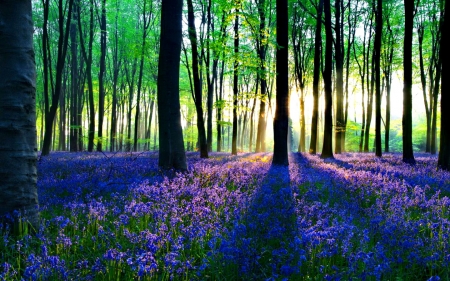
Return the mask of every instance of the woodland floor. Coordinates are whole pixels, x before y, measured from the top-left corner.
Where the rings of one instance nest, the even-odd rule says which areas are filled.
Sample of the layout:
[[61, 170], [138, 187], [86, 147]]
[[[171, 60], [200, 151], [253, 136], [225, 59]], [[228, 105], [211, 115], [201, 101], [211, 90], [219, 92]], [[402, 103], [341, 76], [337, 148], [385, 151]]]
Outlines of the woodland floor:
[[271, 167], [271, 153], [229, 155], [225, 153], [212, 153], [210, 159], [199, 159], [198, 153], [188, 153], [188, 173], [161, 173], [158, 169], [156, 152], [134, 153], [72, 153], [56, 152], [38, 162], [38, 189], [41, 212], [41, 227], [33, 237], [25, 233], [19, 237], [11, 237], [7, 229], [0, 227], [3, 238], [0, 242], [0, 280], [137, 280], [450, 280], [450, 244], [450, 173], [436, 169], [437, 158], [424, 154], [416, 155], [417, 165], [402, 164], [400, 154], [385, 154], [380, 160], [372, 154], [348, 153], [337, 155], [335, 160], [325, 160], [306, 154], [291, 154], [289, 167]]

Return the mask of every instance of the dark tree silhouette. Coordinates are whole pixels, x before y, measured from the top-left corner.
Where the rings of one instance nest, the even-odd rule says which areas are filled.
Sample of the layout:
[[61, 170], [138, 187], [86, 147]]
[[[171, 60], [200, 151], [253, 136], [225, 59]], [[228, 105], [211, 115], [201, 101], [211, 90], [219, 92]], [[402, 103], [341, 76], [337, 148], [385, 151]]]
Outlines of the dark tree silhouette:
[[[450, 170], [450, 145], [449, 147], [450, 139], [450, 113], [448, 110], [450, 107], [450, 93], [449, 82], [450, 77], [449, 66], [448, 62], [449, 58], [446, 48], [449, 46], [446, 40], [441, 40], [441, 46], [440, 55], [442, 59], [441, 82], [441, 123], [440, 144], [440, 148], [438, 162], [439, 167], [445, 170]], [[443, 24], [443, 30], [449, 30], [450, 26], [450, 18], [449, 14], [450, 6], [450, 1], [445, 1], [444, 15]]]
[[317, 15], [315, 37], [315, 45], [313, 79], [313, 108], [311, 126], [311, 135], [309, 153], [312, 154], [316, 154], [317, 143], [318, 117], [319, 111], [319, 92], [321, 55], [322, 35], [321, 37], [322, 22], [323, 4], [324, 0], [319, 0], [319, 4], [317, 8]]
[[272, 164], [279, 165], [288, 165], [288, 135], [289, 103], [288, 80], [288, 9], [288, 0], [276, 0], [277, 28], [277, 43], [278, 47], [276, 53], [276, 68], [277, 72], [276, 81], [276, 108], [273, 127], [274, 129], [274, 151]]
[[376, 157], [382, 157], [381, 136], [381, 74], [380, 64], [381, 58], [381, 46], [383, 27], [382, 4], [382, 0], [377, 0], [376, 15], [376, 26], [374, 46], [374, 50], [375, 56], [374, 55], [375, 65], [375, 75], [376, 83], [375, 87], [376, 109], [376, 123], [375, 130], [376, 134], [375, 137]]
[[238, 16], [239, 10], [239, 4], [237, 1], [236, 5], [237, 5], [236, 9], [234, 29], [234, 55], [233, 80], [233, 108], [232, 119], [233, 117], [232, 126], [232, 155], [237, 155], [237, 136], [238, 122], [237, 117], [238, 95], [238, 71], [239, 63], [237, 58], [239, 51], [239, 14]]
[[[37, 155], [36, 132], [36, 81], [35, 60], [33, 46], [33, 29], [31, 0], [5, 0], [0, 2], [0, 113], [0, 222], [5, 215], [16, 210], [20, 211], [23, 218], [37, 229], [38, 223], [38, 198], [36, 184], [37, 178], [36, 163]], [[18, 225], [16, 220], [13, 224]]]
[[197, 115], [197, 124], [198, 134], [200, 149], [200, 158], [208, 158], [208, 151], [206, 133], [204, 121], [202, 102], [202, 87], [200, 78], [199, 59], [196, 28], [195, 27], [195, 19], [192, 0], [187, 0], [188, 10], [188, 18], [189, 38], [191, 43], [192, 55], [192, 68], [194, 88], [194, 101], [196, 109]]
[[326, 38], [325, 49], [325, 66], [323, 74], [325, 95], [325, 108], [324, 117], [325, 121], [324, 136], [323, 148], [322, 149], [321, 158], [333, 158], [332, 143], [332, 78], [332, 60], [333, 50], [332, 46], [333, 42], [332, 34], [331, 13], [330, 0], [325, 0], [324, 3], [325, 27]]
[[415, 164], [412, 141], [412, 39], [413, 35], [414, 5], [414, 1], [408, 0], [404, 0], [405, 14], [405, 26], [404, 30], [405, 34], [404, 39], [404, 59], [403, 63], [404, 73], [403, 105], [402, 129], [403, 151], [403, 162], [413, 164]]
[[182, 129], [181, 122], [181, 118], [179, 92], [179, 74], [182, 33], [182, 12], [183, 0], [162, 0], [161, 9], [161, 27], [160, 48], [158, 68], [158, 85], [157, 94], [159, 125], [159, 166], [164, 169], [171, 169], [186, 170], [187, 168]]

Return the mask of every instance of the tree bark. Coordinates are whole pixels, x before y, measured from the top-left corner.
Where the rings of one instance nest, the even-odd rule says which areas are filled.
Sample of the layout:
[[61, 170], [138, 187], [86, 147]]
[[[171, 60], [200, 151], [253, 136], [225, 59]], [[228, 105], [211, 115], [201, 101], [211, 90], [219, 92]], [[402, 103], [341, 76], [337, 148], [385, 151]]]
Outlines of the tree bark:
[[313, 109], [311, 125], [311, 138], [310, 142], [309, 153], [315, 155], [317, 151], [318, 137], [318, 130], [319, 108], [319, 91], [320, 75], [321, 57], [322, 35], [321, 37], [322, 23], [322, 18], [323, 6], [324, 0], [319, 0], [319, 4], [317, 10], [316, 28], [315, 35], [315, 50], [314, 59], [313, 82]]
[[106, 27], [106, 0], [101, 0], [101, 8], [100, 31], [100, 56], [99, 77], [98, 75], [99, 81], [99, 86], [98, 109], [98, 131], [97, 136], [98, 134], [97, 145], [97, 151], [101, 151], [103, 150], [102, 146], [103, 128], [104, 113], [105, 101], [105, 89], [104, 85], [106, 66], [106, 55], [107, 41], [106, 34], [107, 36]]
[[[45, 156], [49, 154], [51, 149], [53, 130], [52, 129], [58, 106], [60, 95], [61, 97], [62, 87], [63, 73], [67, 51], [72, 9], [73, 4], [73, 0], [70, 0], [68, 4], [67, 19], [64, 23], [64, 13], [62, 0], [60, 0], [58, 4], [58, 11], [59, 15], [58, 20], [58, 29], [59, 33], [57, 49], [56, 75], [54, 89], [51, 95], [51, 106], [48, 96], [46, 97], [45, 116], [45, 131], [42, 151], [42, 155]], [[47, 40], [46, 44], [49, 49], [49, 39], [47, 35], [43, 40]], [[47, 6], [50, 3], [46, 2]], [[48, 50], [42, 50], [45, 52]], [[48, 91], [45, 92], [48, 95]]]
[[[447, 40], [443, 40], [445, 37], [441, 36], [440, 55], [442, 63], [441, 82], [441, 121], [440, 144], [439, 154], [438, 161], [438, 167], [444, 170], [450, 171], [450, 145], [449, 147], [450, 139], [450, 113], [448, 110], [450, 107], [450, 95], [449, 78], [450, 80], [449, 61], [448, 51], [447, 49], [449, 45]], [[450, 26], [450, 1], [445, 1], [444, 15], [443, 22], [443, 26], [442, 31], [449, 30]]]
[[321, 157], [323, 159], [334, 158], [332, 148], [332, 101], [332, 58], [333, 52], [332, 48], [333, 40], [332, 36], [331, 15], [330, 0], [324, 0], [324, 6], [326, 39], [325, 48], [325, 65], [323, 74], [325, 95], [324, 130], [324, 139]]
[[288, 156], [288, 130], [289, 110], [288, 65], [288, 0], [276, 0], [276, 7], [277, 21], [276, 26], [277, 34], [276, 69], [277, 74], [276, 79], [276, 109], [273, 123], [274, 133], [274, 149], [272, 165], [289, 165]]
[[377, 0], [376, 15], [376, 26], [374, 47], [375, 55], [375, 78], [376, 88], [375, 92], [376, 100], [376, 120], [375, 133], [376, 131], [375, 139], [376, 157], [382, 157], [381, 134], [381, 71], [380, 67], [381, 55], [381, 47], [383, 27], [382, 2], [382, 0]]
[[231, 155], [237, 155], [237, 145], [238, 123], [237, 117], [238, 95], [238, 71], [239, 63], [238, 59], [239, 49], [239, 6], [237, 6], [241, 3], [237, 3], [234, 28], [234, 58], [233, 81], [233, 112], [232, 116], [233, 120], [232, 135], [232, 148]]
[[[10, 224], [14, 232], [18, 234], [26, 234], [27, 228], [25, 224], [29, 223], [37, 232], [39, 224], [36, 163], [37, 157], [36, 122], [36, 75], [33, 42], [32, 6], [30, 0], [6, 0], [0, 2], [0, 66], [0, 131], [0, 222]], [[14, 212], [19, 210], [21, 219], [12, 221], [5, 220], [5, 216]]]
[[181, 51], [182, 29], [182, 12], [183, 0], [162, 0], [161, 7], [161, 25], [160, 48], [158, 67], [157, 99], [159, 122], [159, 167], [163, 169], [169, 169], [186, 170], [187, 168], [181, 121], [179, 86], [180, 57]]
[[405, 12], [405, 26], [404, 33], [405, 31], [404, 44], [404, 62], [403, 60], [404, 76], [403, 101], [402, 133], [403, 147], [403, 162], [411, 164], [415, 164], [414, 154], [413, 154], [412, 131], [412, 46], [414, 11], [414, 1], [408, 0], [404, 0]]
[[192, 68], [194, 87], [194, 101], [196, 109], [197, 117], [197, 126], [199, 139], [200, 153], [200, 158], [208, 158], [208, 151], [206, 133], [204, 121], [202, 102], [202, 87], [200, 79], [199, 60], [198, 48], [197, 43], [197, 36], [195, 24], [195, 20], [192, 0], [187, 0], [188, 12], [188, 28], [189, 38], [191, 43], [192, 55]]
[[259, 60], [259, 74], [261, 94], [259, 109], [258, 122], [256, 141], [256, 152], [264, 152], [266, 149], [265, 139], [267, 123], [266, 125], [266, 103], [267, 97], [266, 64], [267, 42], [266, 23], [265, 0], [259, 0], [258, 5], [258, 11], [260, 23], [259, 26], [257, 40], [257, 49]]
[[343, 78], [344, 46], [342, 30], [341, 15], [342, 11], [341, 10], [342, 0], [335, 0], [335, 36], [336, 34], [335, 43], [335, 58], [336, 78], [335, 84], [336, 90], [336, 108], [335, 143], [335, 153], [340, 154], [344, 146], [343, 142], [345, 133], [344, 120], [344, 107], [343, 103], [344, 99], [343, 82]]

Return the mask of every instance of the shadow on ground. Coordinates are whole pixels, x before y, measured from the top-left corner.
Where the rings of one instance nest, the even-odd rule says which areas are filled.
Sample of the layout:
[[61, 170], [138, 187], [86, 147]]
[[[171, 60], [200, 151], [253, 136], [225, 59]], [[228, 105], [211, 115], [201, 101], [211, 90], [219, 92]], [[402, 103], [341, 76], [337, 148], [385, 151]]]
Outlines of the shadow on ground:
[[271, 280], [287, 278], [298, 273], [300, 266], [301, 260], [296, 253], [300, 253], [300, 242], [296, 239], [297, 227], [297, 220], [295, 212], [295, 202], [290, 182], [289, 167], [271, 165], [261, 187], [255, 193], [244, 215], [236, 220], [227, 238], [222, 241], [220, 251], [223, 255], [224, 275], [231, 274], [229, 277], [234, 279], [237, 275], [242, 280]]

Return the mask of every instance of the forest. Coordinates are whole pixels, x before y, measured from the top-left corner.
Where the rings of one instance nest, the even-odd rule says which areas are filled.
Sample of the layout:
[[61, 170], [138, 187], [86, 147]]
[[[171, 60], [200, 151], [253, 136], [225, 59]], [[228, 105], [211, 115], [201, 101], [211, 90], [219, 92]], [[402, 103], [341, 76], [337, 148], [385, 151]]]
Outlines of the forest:
[[[39, 150], [45, 155], [52, 151], [141, 151], [158, 149], [158, 105], [156, 101], [160, 29], [160, 1], [50, 1], [33, 1], [34, 36], [37, 70], [37, 121]], [[212, 1], [186, 1], [183, 13], [183, 32], [180, 77], [180, 99], [184, 142], [187, 151], [231, 151], [234, 141], [237, 151], [255, 152], [271, 151], [273, 146], [272, 121], [275, 113], [276, 19], [274, 1]], [[336, 153], [343, 151], [375, 151], [375, 131], [377, 92], [381, 103], [381, 135], [383, 151], [402, 151], [403, 43], [405, 31], [405, 17], [402, 1], [383, 1], [382, 22], [377, 25], [376, 2], [362, 0], [341, 1], [330, 6], [333, 48], [332, 85], [333, 141]], [[323, 6], [319, 1], [289, 1], [289, 47], [290, 151], [321, 151], [325, 124], [325, 86], [321, 77], [325, 69], [325, 53], [326, 29]], [[419, 1], [412, 13], [412, 81], [414, 102], [413, 113], [413, 151], [437, 153], [439, 140], [439, 86], [441, 67], [439, 53], [442, 1]], [[376, 26], [382, 28], [381, 42], [376, 42]], [[376, 83], [378, 69], [382, 83]], [[377, 68], [377, 49], [379, 48], [379, 64]]]
[[447, 44], [444, 35], [449, 26], [448, 0], [9, 0], [0, 1], [0, 235], [0, 280], [446, 280], [450, 280], [450, 122], [446, 108], [450, 108]]

